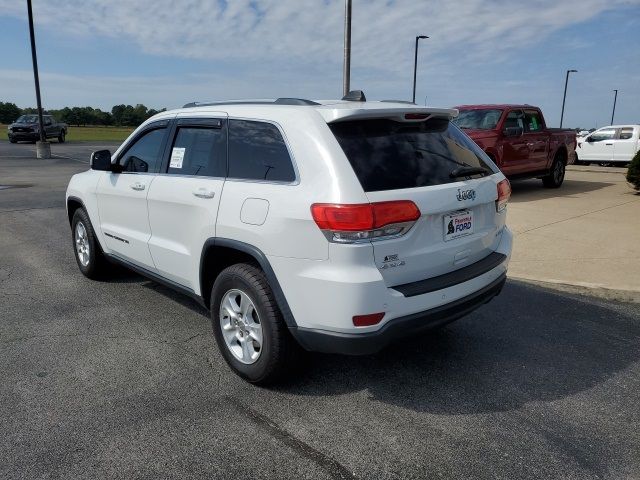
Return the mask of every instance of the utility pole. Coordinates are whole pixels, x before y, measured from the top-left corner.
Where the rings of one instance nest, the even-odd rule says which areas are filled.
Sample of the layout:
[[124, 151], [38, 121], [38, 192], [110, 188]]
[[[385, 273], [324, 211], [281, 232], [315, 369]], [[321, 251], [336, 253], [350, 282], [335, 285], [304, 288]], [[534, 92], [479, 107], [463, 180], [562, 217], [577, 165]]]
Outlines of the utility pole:
[[34, 74], [35, 85], [37, 105], [39, 126], [40, 141], [37, 143], [36, 148], [37, 158], [50, 158], [51, 154], [50, 149], [50, 145], [46, 140], [46, 136], [44, 128], [41, 99], [38, 70], [36, 50], [34, 29], [32, 8], [32, 4], [31, 0], [27, 0], [28, 14], [32, 59]]
[[614, 123], [614, 118], [616, 105], [617, 99], [618, 89], [616, 89], [612, 91], [616, 92], [615, 93], [613, 107], [612, 115], [611, 120], [611, 125], [615, 124]]
[[577, 70], [567, 70], [566, 75], [565, 83], [563, 100], [562, 107], [560, 123], [560, 128], [562, 128], [564, 112], [566, 97], [567, 89], [569, 74], [577, 72]]
[[415, 105], [416, 90], [417, 70], [418, 48], [418, 43], [420, 39], [427, 39], [430, 37], [422, 35], [420, 36], [416, 36], [415, 41], [414, 67], [413, 86], [413, 94], [412, 101]]
[[351, 28], [352, 6], [352, 0], [345, 0], [345, 12], [344, 35], [344, 49], [343, 72], [343, 96], [346, 96], [350, 90], [350, 75], [351, 53]]

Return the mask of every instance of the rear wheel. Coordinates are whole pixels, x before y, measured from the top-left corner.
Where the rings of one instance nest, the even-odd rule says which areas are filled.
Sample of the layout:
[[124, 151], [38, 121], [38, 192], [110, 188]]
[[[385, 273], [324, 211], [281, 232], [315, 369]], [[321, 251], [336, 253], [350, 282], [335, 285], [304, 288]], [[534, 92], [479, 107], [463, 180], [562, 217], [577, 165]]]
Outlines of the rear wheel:
[[547, 188], [559, 188], [562, 184], [564, 180], [566, 169], [564, 158], [561, 154], [556, 154], [555, 158], [550, 171], [548, 175], [542, 177], [543, 185]]
[[9, 139], [10, 143], [14, 144], [18, 142], [17, 141], [15, 138], [10, 137]]
[[83, 208], [79, 208], [75, 212], [72, 219], [72, 236], [76, 261], [81, 272], [87, 277], [91, 279], [99, 279], [105, 277], [108, 269], [108, 264], [101, 249], [90, 221], [87, 213]]
[[61, 130], [58, 136], [58, 142], [60, 143], [64, 143], [66, 138], [66, 134], [64, 130]]
[[300, 348], [290, 334], [275, 300], [272, 290], [262, 270], [251, 264], [236, 264], [225, 269], [218, 276], [211, 291], [211, 312], [213, 331], [219, 348], [225, 360], [234, 372], [251, 383], [263, 385], [270, 384], [290, 374], [297, 364], [296, 359], [300, 352]]

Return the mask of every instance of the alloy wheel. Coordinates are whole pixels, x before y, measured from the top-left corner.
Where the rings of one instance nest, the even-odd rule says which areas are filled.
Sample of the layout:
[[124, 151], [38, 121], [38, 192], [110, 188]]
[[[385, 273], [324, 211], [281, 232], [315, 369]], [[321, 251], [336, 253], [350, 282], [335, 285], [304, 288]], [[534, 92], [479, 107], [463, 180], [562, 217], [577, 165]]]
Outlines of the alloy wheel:
[[237, 289], [232, 289], [225, 293], [220, 304], [219, 320], [222, 333], [226, 346], [236, 359], [245, 364], [253, 364], [258, 360], [262, 351], [263, 341], [262, 325], [257, 311], [253, 302], [245, 292]]

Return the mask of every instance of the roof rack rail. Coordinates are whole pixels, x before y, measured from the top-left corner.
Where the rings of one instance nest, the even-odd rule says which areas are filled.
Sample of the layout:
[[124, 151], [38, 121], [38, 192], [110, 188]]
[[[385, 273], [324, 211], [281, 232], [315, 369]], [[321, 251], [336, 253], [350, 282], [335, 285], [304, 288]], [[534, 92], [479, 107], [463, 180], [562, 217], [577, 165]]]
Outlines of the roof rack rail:
[[416, 105], [416, 103], [411, 101], [403, 100], [386, 99], [384, 100], [380, 100], [381, 102], [394, 103], [400, 103], [405, 104]]
[[347, 101], [351, 101], [366, 102], [366, 98], [364, 92], [361, 90], [351, 90], [341, 99]]
[[276, 99], [273, 103], [277, 104], [286, 105], [321, 105], [318, 103], [310, 100], [297, 98], [292, 98], [284, 97]]
[[269, 104], [288, 105], [321, 105], [318, 103], [310, 100], [295, 98], [288, 98], [284, 97], [273, 100], [237, 100], [213, 102], [191, 102], [186, 104], [181, 108], [190, 108], [208, 106], [240, 105], [265, 105]]

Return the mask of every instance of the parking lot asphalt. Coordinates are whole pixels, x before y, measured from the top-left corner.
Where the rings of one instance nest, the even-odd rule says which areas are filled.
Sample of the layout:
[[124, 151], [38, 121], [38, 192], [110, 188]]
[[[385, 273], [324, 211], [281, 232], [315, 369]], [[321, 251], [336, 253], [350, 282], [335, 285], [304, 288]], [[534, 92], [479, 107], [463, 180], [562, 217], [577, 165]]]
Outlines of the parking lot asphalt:
[[640, 312], [637, 305], [559, 292], [509, 280], [501, 295], [471, 315], [425, 337], [411, 339], [372, 357], [310, 356], [302, 376], [274, 389], [255, 388], [229, 372], [214, 344], [207, 312], [190, 300], [135, 274], [119, 271], [110, 282], [93, 282], [81, 276], [74, 261], [63, 193], [70, 175], [86, 168], [73, 145], [61, 145], [60, 158], [35, 161], [6, 143], [0, 143], [0, 185], [20, 186], [0, 191], [0, 478], [536, 478], [640, 478]]

